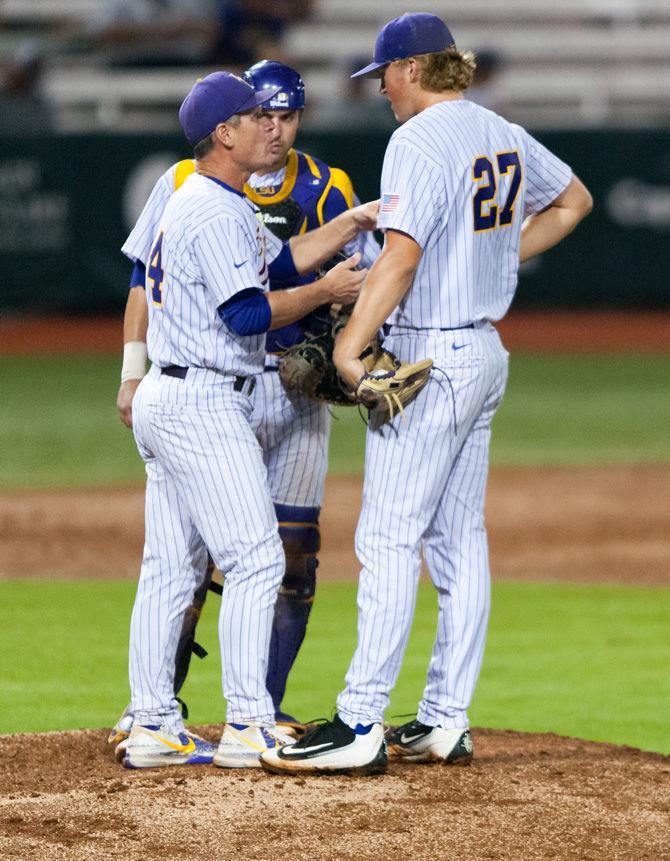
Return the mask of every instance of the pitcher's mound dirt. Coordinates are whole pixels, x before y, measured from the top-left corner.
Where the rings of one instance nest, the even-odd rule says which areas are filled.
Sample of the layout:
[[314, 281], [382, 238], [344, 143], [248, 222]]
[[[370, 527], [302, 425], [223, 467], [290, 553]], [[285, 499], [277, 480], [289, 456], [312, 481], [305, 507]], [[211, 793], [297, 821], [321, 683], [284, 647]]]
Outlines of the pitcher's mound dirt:
[[[654, 861], [670, 857], [670, 757], [560, 737], [476, 729], [473, 733], [477, 757], [469, 768], [393, 764], [386, 776], [374, 778], [281, 778], [254, 771], [221, 770], [207, 766], [128, 771], [116, 764], [101, 730], [0, 737], [0, 857], [43, 861], [120, 858], [129, 861], [219, 861], [435, 861], [441, 859], [532, 861], [536, 859], [572, 859]], [[203, 734], [216, 741], [221, 727], [206, 727]]]

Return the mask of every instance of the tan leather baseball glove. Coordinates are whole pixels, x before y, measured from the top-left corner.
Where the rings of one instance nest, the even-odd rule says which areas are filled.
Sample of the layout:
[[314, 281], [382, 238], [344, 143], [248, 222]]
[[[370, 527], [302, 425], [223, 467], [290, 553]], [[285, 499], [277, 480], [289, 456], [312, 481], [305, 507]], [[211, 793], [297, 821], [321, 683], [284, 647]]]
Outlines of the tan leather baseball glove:
[[392, 353], [380, 346], [373, 346], [362, 358], [366, 373], [359, 382], [354, 394], [357, 401], [365, 406], [382, 422], [392, 420], [396, 414], [404, 412], [404, 407], [416, 397], [428, 381], [433, 363], [432, 359], [425, 359], [412, 363], [402, 362]]

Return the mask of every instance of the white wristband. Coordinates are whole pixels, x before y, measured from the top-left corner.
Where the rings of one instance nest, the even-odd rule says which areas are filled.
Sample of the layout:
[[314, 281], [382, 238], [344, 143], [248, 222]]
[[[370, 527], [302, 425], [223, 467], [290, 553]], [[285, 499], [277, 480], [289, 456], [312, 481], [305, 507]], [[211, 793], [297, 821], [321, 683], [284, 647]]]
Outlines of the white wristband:
[[121, 374], [121, 383], [131, 380], [138, 380], [143, 378], [146, 372], [147, 350], [147, 346], [145, 342], [141, 341], [132, 341], [124, 344], [123, 359]]

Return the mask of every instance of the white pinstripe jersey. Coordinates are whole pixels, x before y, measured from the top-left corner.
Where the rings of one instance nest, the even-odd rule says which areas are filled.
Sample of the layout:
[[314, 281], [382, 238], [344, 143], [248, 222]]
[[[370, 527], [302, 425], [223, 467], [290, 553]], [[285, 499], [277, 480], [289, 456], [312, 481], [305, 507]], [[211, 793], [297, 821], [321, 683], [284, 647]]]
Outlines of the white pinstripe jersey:
[[415, 328], [455, 328], [479, 321], [495, 321], [503, 317], [511, 303], [517, 283], [520, 235], [523, 218], [548, 206], [569, 184], [573, 171], [518, 125], [514, 125], [490, 111], [464, 99], [441, 102], [422, 111], [394, 132], [385, 154], [381, 183], [380, 230], [396, 229], [409, 235], [424, 249], [412, 285], [391, 319], [395, 324]]
[[161, 175], [155, 184], [147, 201], [136, 223], [121, 249], [126, 256], [133, 261], [140, 261], [146, 265], [153, 240], [157, 231], [157, 226], [165, 209], [167, 202], [175, 189], [175, 178], [178, 164], [176, 163]]
[[266, 245], [270, 262], [279, 252], [282, 244], [266, 232], [252, 205], [242, 193], [201, 175], [193, 173], [169, 199], [159, 222], [159, 227], [147, 259], [146, 285], [149, 314], [147, 342], [149, 357], [154, 364], [214, 368], [236, 376], [262, 372], [265, 353], [264, 335], [240, 336], [228, 329], [217, 313], [217, 308], [237, 293], [248, 288], [266, 289], [269, 281], [266, 258]]

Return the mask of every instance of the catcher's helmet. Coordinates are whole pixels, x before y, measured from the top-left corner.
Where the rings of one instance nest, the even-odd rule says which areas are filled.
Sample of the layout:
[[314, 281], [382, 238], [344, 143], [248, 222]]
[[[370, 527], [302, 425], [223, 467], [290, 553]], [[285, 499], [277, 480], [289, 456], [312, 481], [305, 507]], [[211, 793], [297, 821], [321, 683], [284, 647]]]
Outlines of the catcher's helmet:
[[256, 93], [267, 89], [280, 90], [267, 102], [263, 104], [265, 108], [271, 110], [302, 110], [305, 105], [304, 83], [299, 73], [290, 67], [277, 61], [269, 60], [263, 60], [255, 64], [243, 73], [243, 79], [254, 87]]

